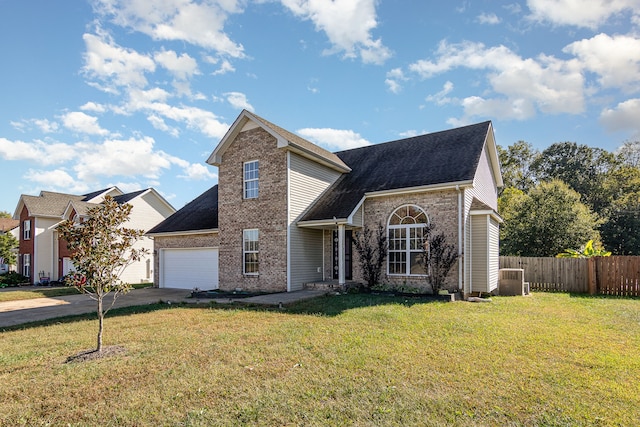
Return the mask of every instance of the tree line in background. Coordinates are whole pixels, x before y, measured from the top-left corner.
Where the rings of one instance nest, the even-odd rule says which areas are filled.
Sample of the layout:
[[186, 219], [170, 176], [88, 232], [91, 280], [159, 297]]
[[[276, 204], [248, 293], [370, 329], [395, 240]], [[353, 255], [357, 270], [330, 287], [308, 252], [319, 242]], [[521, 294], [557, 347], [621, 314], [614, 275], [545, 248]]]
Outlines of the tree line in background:
[[520, 141], [506, 148], [498, 146], [504, 182], [504, 186], [499, 195], [499, 211], [504, 220], [501, 229], [501, 255], [530, 256], [554, 256], [568, 248], [578, 248], [590, 240], [594, 241], [596, 247], [604, 247], [615, 255], [640, 255], [640, 158], [640, 141], [626, 142], [615, 153], [571, 142], [555, 143], [541, 152], [525, 141]]

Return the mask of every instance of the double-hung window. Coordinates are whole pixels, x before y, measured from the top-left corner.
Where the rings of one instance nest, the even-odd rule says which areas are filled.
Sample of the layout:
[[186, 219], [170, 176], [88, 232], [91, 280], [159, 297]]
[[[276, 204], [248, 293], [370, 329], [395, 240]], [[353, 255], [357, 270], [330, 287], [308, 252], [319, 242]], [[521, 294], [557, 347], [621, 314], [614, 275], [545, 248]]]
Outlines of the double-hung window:
[[31, 221], [29, 220], [25, 220], [23, 223], [23, 240], [30, 240], [31, 238]]
[[247, 199], [257, 198], [259, 193], [259, 163], [256, 159], [255, 161], [245, 162], [244, 165], [244, 174], [243, 178], [244, 188], [244, 198]]
[[406, 205], [397, 209], [390, 217], [388, 225], [388, 275], [417, 276], [424, 276], [425, 272], [423, 264], [424, 248], [424, 232], [428, 219], [426, 213], [419, 207], [412, 205]]
[[259, 271], [259, 231], [256, 229], [247, 229], [243, 231], [243, 273], [246, 275], [258, 275]]
[[28, 277], [30, 277], [31, 265], [31, 254], [23, 254], [22, 257], [22, 272], [23, 276]]

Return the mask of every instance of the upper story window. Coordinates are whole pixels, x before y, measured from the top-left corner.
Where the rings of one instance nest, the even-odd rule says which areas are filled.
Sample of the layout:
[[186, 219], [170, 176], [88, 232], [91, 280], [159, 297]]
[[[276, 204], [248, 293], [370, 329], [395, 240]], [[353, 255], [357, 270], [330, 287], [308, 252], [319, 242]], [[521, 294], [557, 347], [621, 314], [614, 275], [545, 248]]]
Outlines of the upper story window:
[[259, 231], [256, 229], [245, 229], [243, 232], [243, 273], [246, 275], [257, 275], [259, 272]]
[[420, 207], [413, 205], [405, 205], [395, 210], [389, 219], [388, 226], [388, 242], [389, 246], [388, 267], [388, 275], [424, 276], [425, 272], [422, 262], [424, 239], [424, 231], [428, 222], [428, 218], [426, 214]]
[[246, 199], [257, 198], [259, 193], [259, 163], [256, 159], [256, 161], [244, 162], [244, 175], [243, 179], [244, 183], [244, 198]]
[[25, 220], [23, 223], [23, 239], [26, 240], [27, 240], [31, 239], [31, 221], [29, 220]]

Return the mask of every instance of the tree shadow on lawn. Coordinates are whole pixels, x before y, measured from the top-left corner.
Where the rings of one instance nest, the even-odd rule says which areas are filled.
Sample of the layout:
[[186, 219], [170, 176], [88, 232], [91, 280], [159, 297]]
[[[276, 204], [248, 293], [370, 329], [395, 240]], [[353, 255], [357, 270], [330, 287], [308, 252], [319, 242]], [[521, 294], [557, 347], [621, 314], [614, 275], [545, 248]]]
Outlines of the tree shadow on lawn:
[[[115, 317], [127, 316], [177, 308], [227, 310], [248, 310], [252, 311], [306, 315], [336, 316], [346, 311], [352, 309], [367, 307], [389, 305], [401, 305], [409, 307], [419, 304], [445, 303], [450, 300], [431, 296], [399, 296], [379, 294], [341, 294], [339, 295], [325, 295], [280, 306], [266, 305], [238, 301], [227, 303], [206, 302], [194, 303], [169, 303], [161, 301], [157, 303], [111, 309], [104, 320]], [[0, 328], [0, 332], [20, 330], [50, 325], [72, 323], [85, 320], [97, 320], [96, 312], [88, 313], [48, 319]]]

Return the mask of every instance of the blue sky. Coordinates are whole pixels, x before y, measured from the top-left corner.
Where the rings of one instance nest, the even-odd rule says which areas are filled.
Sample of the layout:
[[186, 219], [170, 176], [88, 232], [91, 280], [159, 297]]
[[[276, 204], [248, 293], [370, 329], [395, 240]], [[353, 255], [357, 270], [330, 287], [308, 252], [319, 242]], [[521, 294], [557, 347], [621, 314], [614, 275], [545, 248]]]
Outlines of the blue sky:
[[418, 0], [103, 0], [60, 2], [47, 0], [0, 0], [0, 177], [0, 209], [13, 213], [21, 193], [36, 195], [42, 190], [81, 194], [115, 185], [126, 191], [153, 187], [178, 209], [217, 182], [217, 170], [204, 162], [243, 107], [332, 151], [382, 142], [492, 119], [497, 141], [503, 147], [523, 139], [541, 150], [555, 142], [572, 141], [613, 151], [625, 141], [640, 139], [640, 0], [585, 0], [457, 1], [441, 2]]

